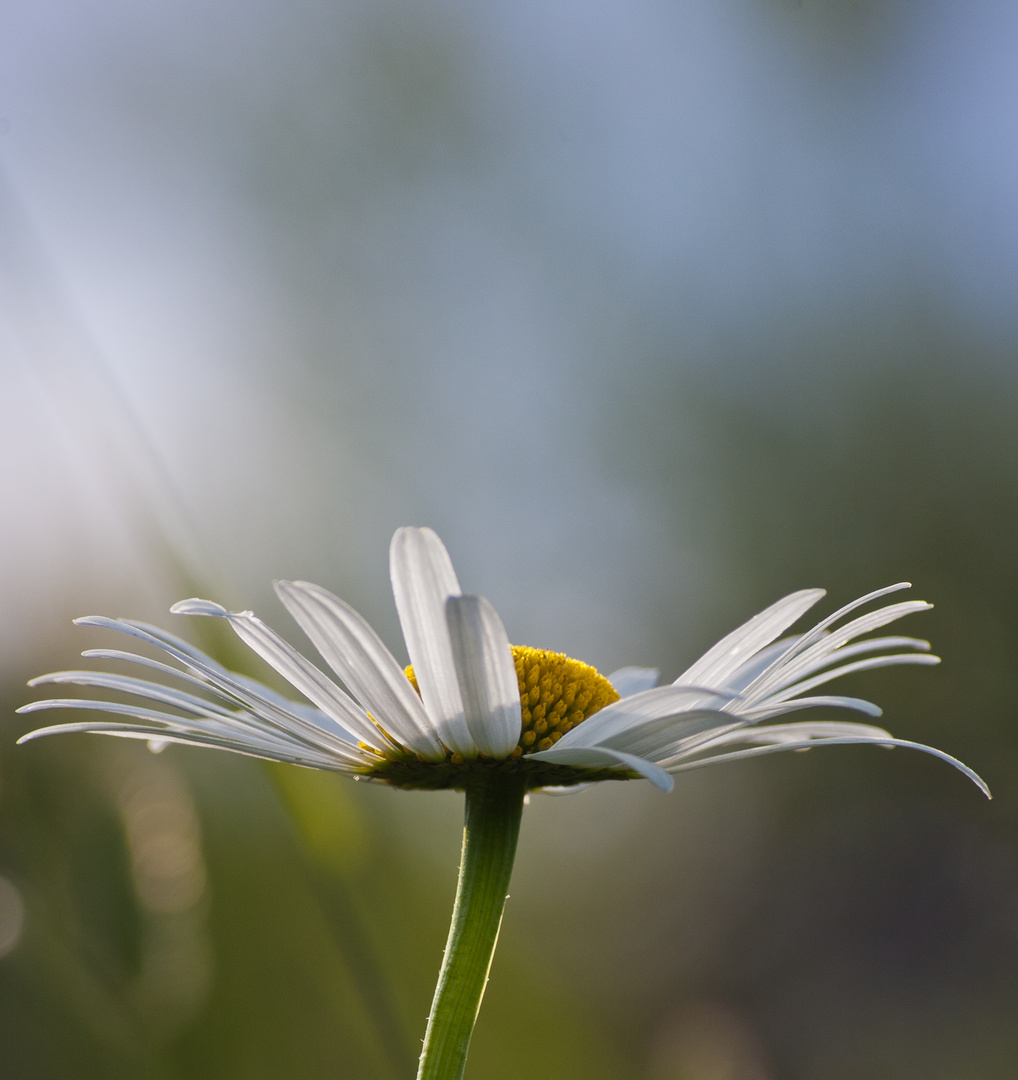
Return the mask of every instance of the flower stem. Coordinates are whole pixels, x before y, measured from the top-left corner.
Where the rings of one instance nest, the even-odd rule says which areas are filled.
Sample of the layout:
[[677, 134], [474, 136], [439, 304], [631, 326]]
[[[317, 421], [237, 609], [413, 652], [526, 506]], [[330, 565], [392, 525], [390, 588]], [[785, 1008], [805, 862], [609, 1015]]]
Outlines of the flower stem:
[[431, 1010], [419, 1066], [418, 1080], [460, 1080], [463, 1074], [469, 1044], [487, 980], [501, 922], [518, 840], [526, 783], [521, 775], [494, 771], [467, 789], [460, 873], [449, 936]]

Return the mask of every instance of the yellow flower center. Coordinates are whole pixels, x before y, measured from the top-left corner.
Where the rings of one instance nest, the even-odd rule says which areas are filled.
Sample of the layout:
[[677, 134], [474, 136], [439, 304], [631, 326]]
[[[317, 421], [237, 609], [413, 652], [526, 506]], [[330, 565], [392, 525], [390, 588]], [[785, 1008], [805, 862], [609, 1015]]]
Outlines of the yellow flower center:
[[[517, 758], [528, 753], [550, 748], [567, 732], [593, 714], [620, 698], [611, 683], [593, 667], [559, 653], [522, 646], [511, 646], [519, 685], [522, 710], [522, 727], [520, 741], [511, 756]], [[419, 692], [412, 665], [404, 669], [407, 677]]]

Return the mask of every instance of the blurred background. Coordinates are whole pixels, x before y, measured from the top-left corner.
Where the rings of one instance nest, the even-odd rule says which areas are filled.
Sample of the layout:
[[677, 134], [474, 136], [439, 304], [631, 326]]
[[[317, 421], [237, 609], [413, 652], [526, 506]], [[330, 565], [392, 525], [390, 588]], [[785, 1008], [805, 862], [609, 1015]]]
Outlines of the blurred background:
[[891, 731], [961, 756], [990, 782], [992, 804], [949, 768], [923, 755], [843, 747], [690, 773], [669, 797], [636, 782], [530, 802], [501, 941], [467, 1073], [488, 1080], [1005, 1080], [1018, 1054], [1018, 774], [1013, 733], [1018, 641], [1018, 65], [1018, 7], [1006, 0], [551, 0], [343, 0], [3, 0], [0, 30], [0, 1056], [11, 1080], [391, 1079], [412, 1076], [456, 886], [460, 797], [397, 792], [223, 754], [71, 736], [15, 748], [30, 676], [76, 665], [79, 649], [118, 644], [69, 620], [93, 612], [156, 621], [264, 679], [251, 658], [166, 608], [194, 592], [258, 613], [304, 648], [269, 589], [273, 577], [316, 580], [353, 603], [404, 656], [387, 580], [387, 540], [399, 524], [431, 524], [447, 543], [464, 586], [493, 600], [515, 642], [564, 651], [608, 671], [637, 662], [673, 678], [721, 635], [788, 590], [819, 585], [831, 591], [823, 611], [902, 578], [937, 607], [901, 629], [932, 640], [943, 666], [869, 672], [843, 689], [881, 702]]

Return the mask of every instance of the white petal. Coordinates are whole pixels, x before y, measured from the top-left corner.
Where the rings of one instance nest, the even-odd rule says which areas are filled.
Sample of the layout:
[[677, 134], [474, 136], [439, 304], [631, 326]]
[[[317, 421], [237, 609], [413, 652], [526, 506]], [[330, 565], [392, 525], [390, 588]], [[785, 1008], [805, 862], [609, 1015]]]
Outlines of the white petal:
[[410, 659], [425, 708], [443, 744], [451, 751], [467, 757], [476, 757], [477, 749], [466, 722], [444, 606], [449, 597], [461, 595], [461, 590], [447, 552], [437, 535], [431, 529], [406, 527], [396, 531], [390, 545], [390, 573], [395, 601]]
[[928, 666], [936, 666], [941, 662], [939, 657], [926, 653], [906, 653], [867, 658], [835, 668], [799, 682], [795, 682], [778, 692], [767, 695], [762, 704], [780, 703], [841, 676], [855, 672], [886, 666], [894, 666], [908, 664]]
[[406, 747], [427, 758], [440, 761], [445, 755], [420, 699], [398, 663], [370, 625], [351, 607], [321, 587], [303, 581], [291, 582], [275, 582], [277, 595], [334, 671], [357, 699], [387, 731]]
[[865, 713], [874, 717], [880, 717], [884, 711], [878, 706], [864, 699], [839, 695], [819, 695], [802, 698], [795, 698], [774, 704], [768, 699], [755, 706], [743, 708], [740, 713], [748, 722], [753, 723], [792, 712], [817, 707], [828, 707], [845, 708]]
[[746, 727], [749, 722], [731, 717], [727, 714], [707, 713], [698, 713], [677, 723], [673, 720], [670, 724], [660, 721], [650, 722], [637, 731], [609, 740], [605, 743], [609, 748], [621, 750], [652, 761], [663, 767], [669, 761], [698, 752], [703, 745], [712, 743], [720, 736]]
[[483, 597], [464, 595], [449, 597], [446, 602], [446, 615], [467, 726], [480, 753], [497, 758], [506, 758], [518, 744], [522, 726], [522, 715], [519, 683], [511, 650], [505, 630], [493, 606]]
[[[850, 645], [835, 644], [833, 654], [829, 642], [830, 636], [826, 631], [820, 636], [829, 651], [815, 653], [800, 664], [802, 657], [797, 655], [804, 641], [813, 634], [783, 639], [762, 650], [730, 676], [726, 683], [726, 689], [757, 699], [782, 688], [797, 679], [851, 656], [892, 648], [910, 648], [922, 652], [930, 652], [930, 642], [906, 636], [889, 636], [856, 642]], [[753, 687], [753, 683], [773, 664], [773, 679], [769, 671], [766, 691]], [[923, 604], [918, 610], [925, 610], [928, 605]]]
[[377, 749], [383, 746], [379, 731], [355, 702], [317, 668], [249, 611], [232, 613], [216, 603], [195, 598], [175, 604], [171, 609], [173, 613], [226, 618], [240, 638], [306, 697], [341, 725], [355, 734], [358, 739]]
[[[828, 627], [832, 626], [849, 613], [874, 600], [889, 594], [911, 588], [911, 582], [900, 582], [893, 585], [870, 592], [845, 605], [818, 623], [795, 642], [795, 648], [797, 652], [809, 647], [815, 641], [828, 635]], [[923, 608], [929, 605], [921, 604]]]
[[[160, 648], [193, 667], [200, 668], [203, 673], [214, 672], [228, 679], [234, 678], [234, 673], [188, 642], [164, 629], [144, 622], [133, 620], [116, 620], [98, 616], [77, 618], [73, 620], [75, 625], [97, 626], [116, 630], [149, 642], [155, 642]], [[101, 650], [83, 652], [83, 656], [100, 654]], [[138, 631], [147, 636], [140, 637]]]
[[660, 669], [630, 666], [617, 670], [608, 676], [608, 680], [622, 699], [657, 686], [660, 676]]
[[657, 787], [666, 792], [671, 790], [673, 783], [669, 775], [655, 764], [630, 754], [603, 747], [561, 748], [558, 744], [548, 750], [528, 755], [529, 760], [542, 760], [550, 763], [582, 768], [623, 767], [644, 777]]
[[[93, 671], [73, 671], [59, 672], [39, 677], [30, 681], [30, 687], [46, 684], [76, 685], [115, 690], [172, 706], [204, 720], [214, 721], [233, 730], [246, 731], [272, 738], [291, 740], [333, 753], [344, 748], [337, 745], [336, 734], [351, 745], [356, 745], [356, 739], [318, 709], [289, 701], [253, 680], [249, 680], [255, 690], [270, 695], [276, 700], [278, 711], [269, 716], [237, 709], [237, 697], [225, 694], [213, 686], [168, 666], [152, 661], [151, 666], [165, 671], [229, 702], [231, 709], [172, 687], [137, 678]], [[280, 722], [280, 715], [285, 715], [287, 722]], [[309, 738], [308, 721], [313, 725]], [[243, 677], [233, 676], [238, 682]]]
[[319, 719], [309, 721], [303, 713], [289, 707], [284, 699], [272, 692], [267, 697], [259, 683], [233, 674], [170, 634], [145, 624], [94, 616], [74, 620], [75, 624], [92, 626], [115, 630], [161, 649], [209, 681], [209, 689], [232, 702], [238, 702], [251, 709], [259, 721], [299, 738], [307, 738], [330, 751], [345, 753], [349, 743], [349, 733], [337, 724], [333, 730], [324, 729]]
[[53, 726], [32, 731], [18, 739], [19, 744], [55, 734], [94, 733], [153, 741], [164, 744], [171, 742], [225, 750], [243, 755], [335, 771], [356, 771], [358, 763], [313, 754], [298, 746], [293, 748], [279, 748], [257, 742], [226, 737], [195, 730], [125, 724], [113, 722], [81, 722]]
[[791, 645], [799, 639], [793, 637], [786, 637], [762, 649], [732, 672], [725, 681], [724, 688], [731, 692], [741, 693], [777, 660], [784, 657], [788, 652]]
[[[291, 700], [257, 680], [221, 668], [202, 653], [194, 652], [205, 659], [215, 671], [222, 672], [222, 682], [231, 686], [233, 692], [228, 692], [215, 683], [198, 678], [190, 673], [141, 655], [120, 650], [106, 649], [90, 649], [83, 652], [83, 657], [126, 661], [164, 673], [215, 696], [235, 709], [239, 701], [256, 711], [258, 724], [280, 727], [276, 711], [266, 716], [265, 705], [271, 707], [290, 718], [295, 718], [304, 726], [309, 723], [327, 733], [338, 734], [346, 742], [357, 743], [355, 737], [322, 711], [309, 703]], [[30, 681], [30, 686], [43, 681], [58, 681], [49, 676]], [[235, 712], [222, 710], [227, 715], [236, 716]], [[208, 708], [220, 708], [205, 701]], [[293, 730], [291, 725], [283, 725], [287, 731]], [[246, 695], [242, 698], [238, 698], [238, 690]], [[162, 684], [145, 683], [154, 687]]]
[[756, 615], [721, 640], [675, 681], [675, 685], [694, 684], [722, 688], [731, 676], [760, 650], [768, 645], [821, 599], [826, 593], [821, 589], [809, 589], [790, 594]]
[[[931, 647], [930, 642], [922, 639], [902, 636], [885, 636], [876, 638], [871, 638], [840, 646], [832, 653], [818, 656], [811, 661], [801, 665], [796, 657], [794, 673], [789, 677], [787, 673], [788, 668], [783, 668], [778, 689], [789, 683], [821, 670], [835, 663], [839, 663], [851, 656], [899, 648], [906, 648], [929, 654]], [[757, 674], [764, 669], [761, 667]], [[787, 641], [781, 644], [787, 645]]]
[[[63, 685], [74, 685], [116, 690], [124, 693], [133, 694], [209, 717], [232, 718], [232, 713], [219, 705], [183, 691], [146, 680], [104, 672], [78, 670], [57, 672], [34, 678], [27, 683], [31, 687], [50, 684]], [[199, 680], [193, 680], [200, 686]]]
[[907, 601], [870, 612], [830, 632], [815, 633], [815, 628], [794, 643], [785, 656], [780, 659], [753, 684], [746, 688], [745, 693], [748, 698], [759, 698], [774, 691], [780, 685], [784, 685], [851, 640], [909, 614], [929, 609], [933, 606], [921, 601]]
[[852, 737], [859, 736], [871, 739], [892, 740], [893, 736], [887, 730], [871, 725], [840, 721], [802, 721], [784, 724], [746, 727], [720, 735], [703, 746], [700, 750], [712, 750], [717, 746], [742, 743], [758, 745], [776, 744], [837, 737]]
[[990, 799], [991, 795], [985, 782], [971, 769], [955, 758], [933, 747], [905, 740], [880, 737], [869, 738], [861, 737], [838, 737], [813, 740], [805, 740], [800, 743], [784, 743], [745, 749], [688, 762], [669, 768], [669, 772], [673, 774], [713, 764], [792, 750], [801, 750], [830, 745], [874, 744], [885, 747], [901, 747], [915, 749], [939, 758], [955, 767], [966, 776]]
[[651, 721], [670, 721], [678, 723], [678, 718], [687, 713], [708, 711], [719, 713], [732, 698], [728, 695], [718, 695], [699, 687], [669, 685], [648, 690], [613, 703], [577, 725], [555, 745], [564, 747], [600, 745], [608, 740], [621, 736]]
[[[324, 768], [339, 765], [372, 763], [375, 759], [350, 743], [341, 753], [314, 745], [295, 737], [256, 726], [201, 717], [195, 720], [131, 704], [83, 699], [54, 699], [30, 703], [18, 711], [26, 713], [49, 709], [72, 709], [104, 712], [131, 717], [144, 723], [127, 725], [131, 730], [146, 731], [150, 737], [165, 738], [168, 734], [187, 735], [192, 741], [211, 740], [210, 744], [280, 760], [288, 760], [298, 755], [302, 760], [322, 763]], [[59, 731], [104, 731], [110, 721], [86, 721], [50, 727], [23, 735], [22, 741]]]

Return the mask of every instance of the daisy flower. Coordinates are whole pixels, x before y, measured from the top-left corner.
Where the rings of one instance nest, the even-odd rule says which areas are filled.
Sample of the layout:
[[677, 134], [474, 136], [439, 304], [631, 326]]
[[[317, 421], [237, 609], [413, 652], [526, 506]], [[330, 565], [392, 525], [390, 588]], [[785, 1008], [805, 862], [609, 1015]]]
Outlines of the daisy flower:
[[86, 616], [76, 624], [116, 630], [167, 655], [177, 666], [129, 651], [96, 648], [82, 654], [89, 659], [129, 661], [173, 682], [80, 669], [43, 675], [29, 685], [73, 685], [126, 694], [128, 701], [58, 698], [32, 702], [19, 712], [74, 708], [108, 715], [41, 728], [24, 735], [21, 742], [52, 734], [87, 732], [146, 739], [156, 749], [173, 742], [208, 746], [411, 788], [467, 788], [479, 773], [496, 769], [520, 775], [528, 789], [559, 788], [595, 781], [643, 777], [665, 791], [672, 787], [672, 774], [716, 762], [821, 745], [863, 743], [919, 749], [953, 764], [988, 794], [984, 782], [964, 764], [935, 748], [903, 740], [870, 723], [824, 720], [772, 723], [777, 717], [819, 705], [880, 717], [881, 709], [866, 700], [816, 691], [840, 676], [886, 665], [940, 663], [927, 642], [912, 637], [868, 635], [931, 604], [907, 599], [855, 615], [864, 606], [909, 586], [905, 582], [860, 597], [795, 638], [781, 636], [826, 594], [820, 588], [800, 591], [781, 599], [726, 636], [671, 684], [657, 687], [657, 670], [629, 667], [604, 677], [588, 664], [545, 650], [511, 645], [496, 611], [484, 597], [463, 594], [443, 542], [428, 528], [397, 530], [389, 549], [392, 586], [411, 667], [404, 669], [366, 621], [348, 605], [321, 587], [304, 582], [276, 582], [276, 593], [341, 683], [342, 687], [250, 612], [231, 612], [208, 600], [182, 600], [172, 612], [226, 619], [238, 636], [307, 700], [297, 702], [228, 669], [174, 635], [141, 622]]
[[931, 606], [921, 601], [900, 601], [857, 613], [907, 584], [879, 590], [850, 603], [797, 637], [781, 636], [825, 594], [819, 588], [790, 594], [733, 631], [669, 685], [657, 687], [658, 671], [629, 667], [606, 678], [588, 665], [551, 651], [511, 645], [497, 613], [485, 598], [462, 593], [445, 546], [430, 529], [404, 528], [395, 532], [390, 549], [390, 577], [410, 663], [404, 670], [364, 618], [330, 592], [306, 582], [278, 582], [275, 591], [339, 681], [335, 681], [249, 612], [231, 612], [208, 600], [183, 600], [173, 612], [226, 619], [243, 642], [272, 666], [305, 700], [296, 702], [245, 676], [233, 673], [174, 635], [140, 622], [89, 617], [77, 623], [115, 630], [166, 655], [173, 663], [118, 649], [89, 649], [86, 658], [130, 662], [165, 680], [83, 670], [46, 674], [31, 684], [77, 685], [117, 693], [128, 700], [57, 698], [33, 702], [19, 710], [78, 709], [106, 716], [37, 729], [21, 739], [82, 731], [147, 740], [155, 750], [171, 742], [213, 747], [410, 788], [453, 788], [465, 791], [465, 819], [460, 874], [450, 931], [423, 1045], [417, 1080], [460, 1080], [498, 937], [527, 790], [576, 787], [590, 782], [643, 778], [668, 791], [675, 773], [721, 761], [821, 745], [861, 743], [915, 748], [948, 761], [989, 794], [984, 782], [971, 769], [938, 749], [895, 738], [870, 722], [820, 720], [772, 722], [797, 711], [823, 705], [878, 718], [880, 709], [866, 700], [816, 691], [841, 675], [897, 664], [937, 664], [927, 642], [909, 637], [872, 635], [897, 620]]

